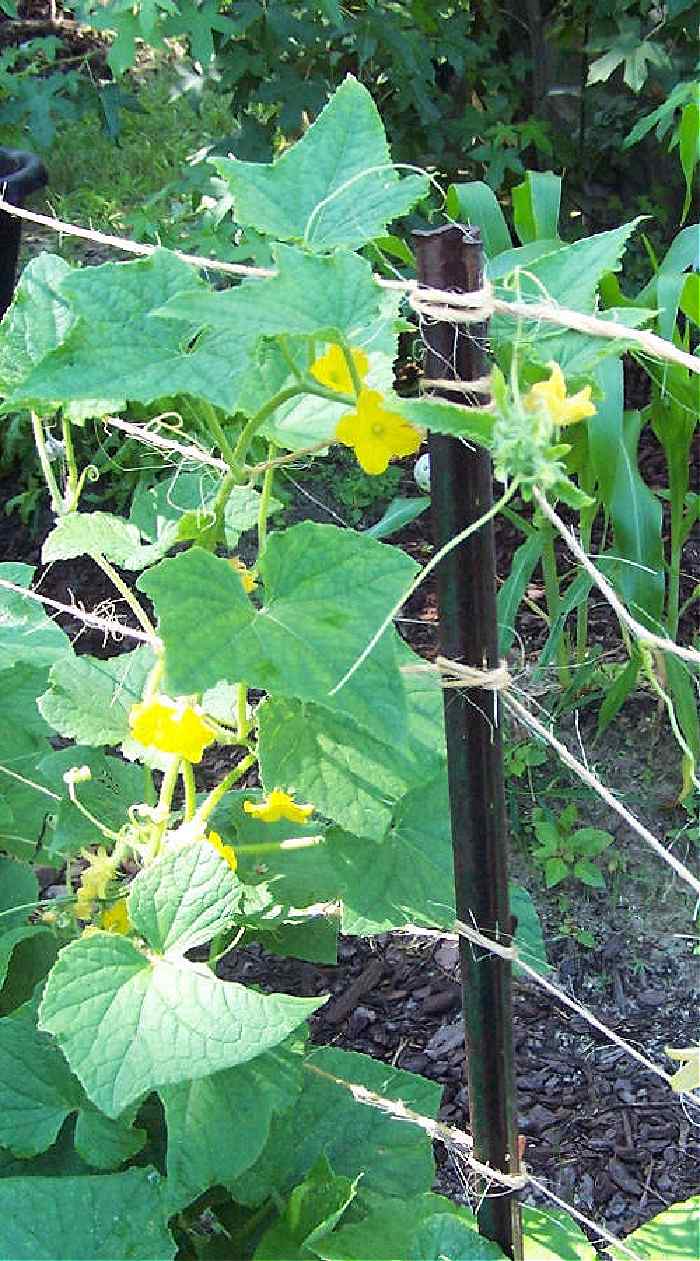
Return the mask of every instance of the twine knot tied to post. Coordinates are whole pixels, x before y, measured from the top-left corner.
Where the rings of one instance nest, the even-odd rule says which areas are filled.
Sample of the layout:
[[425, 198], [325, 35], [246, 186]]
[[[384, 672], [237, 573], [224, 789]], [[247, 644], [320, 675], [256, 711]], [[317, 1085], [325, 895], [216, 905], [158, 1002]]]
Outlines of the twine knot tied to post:
[[408, 291], [408, 303], [420, 318], [440, 322], [469, 324], [474, 323], [483, 323], [489, 320], [495, 311], [495, 305], [492, 287], [485, 279], [481, 288], [467, 292], [458, 292], [421, 286], [417, 283]]
[[503, 692], [510, 686], [511, 680], [506, 661], [502, 660], [497, 667], [489, 669], [483, 669], [457, 662], [438, 655], [435, 666], [441, 677], [441, 685], [445, 688], [463, 688], [478, 689], [496, 692]]

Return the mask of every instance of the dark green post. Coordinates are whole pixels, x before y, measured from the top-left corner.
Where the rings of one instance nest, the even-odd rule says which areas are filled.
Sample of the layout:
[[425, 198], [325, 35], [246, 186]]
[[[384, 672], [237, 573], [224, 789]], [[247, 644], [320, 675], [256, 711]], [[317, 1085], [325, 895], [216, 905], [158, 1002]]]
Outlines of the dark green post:
[[[467, 694], [446, 688], [444, 698], [457, 917], [488, 935], [509, 940], [511, 929], [507, 876], [507, 851], [500, 720], [494, 712], [494, 692], [471, 688]], [[510, 964], [460, 938], [463, 1011], [466, 1033], [470, 1123], [476, 1157], [502, 1172], [517, 1173]], [[494, 532], [490, 521], [443, 560], [436, 570], [441, 654], [449, 659], [484, 670], [498, 666]], [[492, 507], [492, 469], [488, 451], [433, 433], [429, 440], [434, 541], [438, 549]], [[483, 281], [483, 254], [479, 230], [452, 226], [414, 234], [420, 285], [461, 293], [481, 289]], [[421, 330], [426, 349], [425, 378], [469, 382], [488, 372], [485, 351], [486, 325], [425, 321]], [[481, 1233], [497, 1242], [509, 1256], [521, 1257], [519, 1206], [501, 1190], [485, 1198], [477, 1214]], [[442, 386], [434, 392], [453, 402], [465, 403], [465, 393]]]

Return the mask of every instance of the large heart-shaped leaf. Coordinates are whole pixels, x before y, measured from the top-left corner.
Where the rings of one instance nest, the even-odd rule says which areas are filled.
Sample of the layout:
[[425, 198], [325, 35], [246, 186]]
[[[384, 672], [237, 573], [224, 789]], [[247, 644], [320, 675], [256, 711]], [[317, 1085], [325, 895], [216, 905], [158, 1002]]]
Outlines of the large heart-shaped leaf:
[[204, 965], [144, 953], [127, 939], [102, 932], [72, 942], [61, 953], [49, 977], [40, 1008], [40, 1028], [53, 1034], [89, 1097], [107, 1116], [116, 1117], [130, 1104], [159, 1087], [197, 1079], [244, 1062], [278, 1044], [325, 1000], [293, 998], [282, 994], [259, 994], [238, 984], [222, 982]]
[[307, 248], [322, 251], [342, 247], [354, 250], [381, 234], [389, 223], [408, 211], [429, 190], [426, 177], [413, 175], [401, 180], [392, 165], [381, 119], [369, 91], [349, 75], [303, 138], [270, 165], [220, 158], [212, 161], [233, 194], [236, 222], [282, 241], [302, 241]]

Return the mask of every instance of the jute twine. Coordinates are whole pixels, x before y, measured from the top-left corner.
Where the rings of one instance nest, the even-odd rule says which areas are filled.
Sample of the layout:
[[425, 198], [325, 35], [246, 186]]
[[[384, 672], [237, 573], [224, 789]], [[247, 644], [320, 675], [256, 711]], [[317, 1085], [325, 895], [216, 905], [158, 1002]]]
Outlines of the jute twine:
[[463, 324], [484, 323], [489, 320], [495, 311], [493, 292], [490, 284], [486, 281], [480, 289], [464, 293], [437, 289], [422, 286], [410, 289], [408, 293], [408, 303], [420, 318], [437, 322], [461, 323]]
[[497, 667], [490, 669], [483, 669], [457, 662], [439, 655], [434, 666], [429, 664], [403, 667], [407, 673], [427, 672], [440, 674], [441, 686], [446, 689], [457, 688], [477, 689], [502, 693], [509, 688], [511, 680], [506, 661], [502, 660]]

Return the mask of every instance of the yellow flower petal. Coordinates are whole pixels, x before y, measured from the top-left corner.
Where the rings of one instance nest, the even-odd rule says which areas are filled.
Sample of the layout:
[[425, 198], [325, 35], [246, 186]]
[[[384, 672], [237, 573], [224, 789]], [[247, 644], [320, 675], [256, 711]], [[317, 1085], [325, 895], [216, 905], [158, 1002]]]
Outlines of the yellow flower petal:
[[78, 898], [87, 901], [94, 899], [104, 900], [107, 896], [108, 887], [116, 873], [117, 865], [113, 857], [107, 854], [101, 845], [95, 853], [83, 849], [80, 856], [87, 860], [88, 866], [82, 871], [78, 893]]
[[237, 858], [234, 849], [224, 843], [218, 833], [210, 830], [203, 842], [212, 846], [228, 864], [232, 871], [235, 871], [237, 867]]
[[157, 748], [162, 752], [176, 754], [193, 763], [200, 763], [204, 749], [215, 740], [214, 732], [197, 708], [182, 702], [176, 702], [167, 697], [160, 696], [132, 706], [129, 716], [129, 723], [133, 737], [141, 744]]
[[691, 1091], [700, 1088], [700, 1046], [676, 1049], [669, 1047], [664, 1047], [665, 1053], [668, 1057], [677, 1061], [684, 1065], [671, 1077], [671, 1084], [674, 1091], [678, 1092]]
[[596, 409], [591, 400], [591, 387], [587, 386], [570, 397], [567, 397], [565, 378], [559, 365], [552, 361], [548, 366], [551, 371], [550, 380], [537, 383], [533, 386], [523, 400], [526, 409], [531, 411], [543, 405], [554, 423], [563, 427], [595, 415]]
[[315, 808], [312, 804], [300, 805], [294, 802], [293, 795], [275, 788], [268, 794], [263, 802], [258, 804], [248, 801], [244, 802], [244, 811], [260, 821], [267, 822], [277, 822], [283, 819], [291, 822], [304, 823], [313, 813]]
[[253, 574], [246, 566], [240, 558], [236, 556], [232, 556], [228, 558], [230, 565], [238, 572], [245, 592], [249, 594], [257, 588], [257, 583]]
[[[334, 343], [329, 348], [326, 354], [315, 360], [309, 371], [316, 380], [327, 388], [337, 392], [354, 393], [354, 383], [345, 356], [341, 347]], [[367, 356], [360, 349], [351, 349], [350, 354], [358, 376], [362, 380], [368, 371], [369, 363]]]
[[337, 425], [335, 436], [339, 442], [354, 449], [359, 463], [365, 472], [371, 475], [377, 475], [385, 472], [391, 458], [405, 456], [417, 452], [421, 443], [421, 435], [397, 413], [390, 412], [383, 407], [381, 394], [376, 391], [364, 389], [359, 394], [355, 411], [345, 414]]
[[105, 909], [100, 918], [100, 927], [106, 931], [122, 935], [128, 934], [132, 930], [127, 910], [126, 899], [122, 898]]

